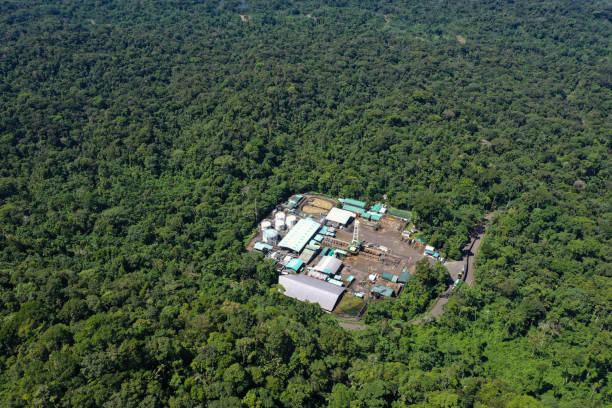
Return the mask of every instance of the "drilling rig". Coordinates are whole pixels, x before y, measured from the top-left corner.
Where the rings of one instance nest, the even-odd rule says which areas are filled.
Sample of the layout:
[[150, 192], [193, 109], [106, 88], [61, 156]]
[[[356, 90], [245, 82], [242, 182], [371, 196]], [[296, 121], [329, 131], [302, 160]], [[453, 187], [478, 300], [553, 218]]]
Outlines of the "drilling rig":
[[358, 254], [361, 248], [362, 244], [362, 243], [359, 239], [359, 228], [360, 222], [357, 220], [355, 220], [354, 225], [353, 233], [353, 237], [349, 247], [347, 251], [354, 255]]

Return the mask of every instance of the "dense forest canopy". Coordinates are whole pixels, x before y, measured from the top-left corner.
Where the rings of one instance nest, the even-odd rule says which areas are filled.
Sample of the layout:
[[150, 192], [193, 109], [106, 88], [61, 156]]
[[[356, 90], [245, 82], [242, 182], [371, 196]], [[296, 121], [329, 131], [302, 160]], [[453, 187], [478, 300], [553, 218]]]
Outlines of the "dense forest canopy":
[[[0, 405], [10, 407], [201, 407], [602, 407], [612, 405], [611, 152], [612, 9], [608, 1], [280, 1], [4, 1], [0, 1]], [[244, 250], [244, 244], [263, 215], [291, 194], [307, 190], [374, 201], [386, 195], [390, 205], [412, 211], [422, 235], [448, 258], [458, 259], [471, 227], [486, 214], [498, 210], [477, 258], [476, 285], [456, 290], [439, 322], [410, 324], [434, 293], [437, 267], [426, 269], [403, 296], [376, 305], [366, 317], [368, 329], [350, 333], [316, 306], [283, 297], [274, 286], [277, 272], [269, 262]]]

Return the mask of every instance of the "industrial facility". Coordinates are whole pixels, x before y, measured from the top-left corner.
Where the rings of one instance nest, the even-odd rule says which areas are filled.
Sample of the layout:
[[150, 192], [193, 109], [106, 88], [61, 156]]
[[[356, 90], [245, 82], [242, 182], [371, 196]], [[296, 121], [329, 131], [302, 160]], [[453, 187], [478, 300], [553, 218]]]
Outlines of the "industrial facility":
[[417, 261], [426, 256], [432, 259], [440, 255], [432, 248], [428, 247], [423, 250], [421, 241], [410, 239], [406, 229], [408, 220], [389, 214], [387, 206], [381, 203], [373, 203], [368, 209], [368, 203], [350, 198], [334, 199], [316, 195], [301, 194], [292, 196], [287, 202], [278, 206], [260, 225], [256, 235], [248, 244], [247, 249], [263, 253], [268, 258], [274, 261], [279, 272], [279, 283], [285, 295], [303, 301], [317, 303], [325, 310], [332, 312], [341, 307], [344, 294], [348, 292], [365, 303], [398, 295], [410, 278], [410, 273]]

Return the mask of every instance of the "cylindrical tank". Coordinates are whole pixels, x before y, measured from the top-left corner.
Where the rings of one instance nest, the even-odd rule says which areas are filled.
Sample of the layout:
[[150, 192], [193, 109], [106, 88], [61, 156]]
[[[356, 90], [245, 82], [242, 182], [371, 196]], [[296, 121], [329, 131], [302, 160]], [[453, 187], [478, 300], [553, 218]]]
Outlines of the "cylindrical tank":
[[261, 229], [264, 230], [271, 228], [272, 228], [272, 223], [270, 221], [266, 220], [265, 220], [261, 222]]
[[285, 217], [285, 213], [281, 211], [280, 211], [275, 214], [275, 220], [282, 220], [284, 223]]
[[285, 221], [280, 219], [276, 219], [275, 224], [275, 229], [278, 231], [283, 231], [285, 228]]
[[279, 236], [277, 231], [273, 229], [267, 229], [263, 231], [263, 241], [266, 243], [276, 244], [278, 242], [278, 238]]
[[288, 215], [286, 219], [286, 224], [287, 228], [291, 228], [295, 225], [297, 221], [297, 217], [294, 215]]

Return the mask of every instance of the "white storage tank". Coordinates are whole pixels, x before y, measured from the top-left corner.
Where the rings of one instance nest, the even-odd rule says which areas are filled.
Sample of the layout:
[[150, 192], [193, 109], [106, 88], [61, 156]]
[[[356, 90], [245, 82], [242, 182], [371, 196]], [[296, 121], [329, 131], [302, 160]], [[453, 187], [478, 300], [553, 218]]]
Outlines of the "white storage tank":
[[280, 219], [276, 219], [275, 224], [275, 229], [280, 232], [281, 230], [282, 232], [285, 228], [285, 221]]
[[278, 232], [276, 230], [269, 228], [271, 229], [265, 229], [263, 232], [263, 241], [266, 243], [272, 244], [276, 244], [278, 242], [279, 236]]
[[267, 229], [272, 228], [272, 224], [269, 220], [265, 220], [261, 222], [261, 229], [262, 231]]
[[284, 222], [286, 217], [284, 212], [280, 211], [275, 214], [275, 220], [282, 220]]
[[297, 222], [297, 217], [294, 215], [288, 215], [286, 219], [286, 224], [287, 228], [292, 228]]

